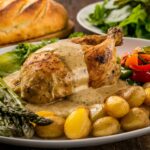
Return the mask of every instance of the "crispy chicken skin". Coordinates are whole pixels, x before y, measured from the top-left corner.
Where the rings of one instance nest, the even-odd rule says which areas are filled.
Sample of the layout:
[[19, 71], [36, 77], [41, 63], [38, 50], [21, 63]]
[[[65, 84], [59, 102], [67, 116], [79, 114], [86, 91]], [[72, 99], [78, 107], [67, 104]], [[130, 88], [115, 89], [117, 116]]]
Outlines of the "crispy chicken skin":
[[55, 99], [66, 96], [66, 95], [70, 95], [72, 91], [72, 84], [70, 80], [71, 79], [71, 75], [69, 70], [68, 69], [60, 59], [49, 51], [45, 51], [45, 52], [38, 53], [34, 53], [34, 54], [30, 56], [24, 64], [21, 71], [21, 96], [27, 100], [32, 103], [45, 103], [52, 99]]
[[[88, 47], [83, 45], [83, 49], [85, 52], [85, 60], [88, 68], [89, 76], [89, 86], [94, 87], [92, 88], [97, 88], [103, 85], [113, 84], [118, 78], [120, 74], [120, 65], [117, 64], [116, 57], [116, 50], [115, 45], [120, 45], [122, 42], [122, 32], [121, 30], [117, 28], [113, 28], [108, 31], [107, 39], [103, 40], [103, 38], [96, 38], [96, 40], [95, 40], [97, 45], [93, 46], [88, 46]], [[103, 42], [99, 44], [97, 42], [102, 40]], [[87, 40], [87, 44], [92, 44], [88, 41], [90, 40]], [[85, 42], [86, 40], [84, 39], [83, 41]]]
[[[32, 103], [47, 103], [56, 101], [58, 99], [72, 94], [72, 81], [71, 72], [67, 65], [55, 54], [50, 51], [41, 51], [43, 52], [35, 53], [31, 54], [29, 58], [26, 60], [21, 69], [21, 95], [23, 99], [27, 100]], [[104, 85], [111, 84], [118, 80], [120, 73], [119, 65], [116, 62], [116, 50], [115, 45], [120, 45], [122, 42], [122, 31], [118, 28], [112, 28], [108, 33], [107, 38], [106, 36], [96, 35], [86, 36], [82, 38], [77, 38], [71, 39], [71, 42], [74, 43], [80, 44], [83, 50], [84, 58], [87, 68], [89, 76], [89, 83], [88, 83], [90, 87], [97, 88]]]

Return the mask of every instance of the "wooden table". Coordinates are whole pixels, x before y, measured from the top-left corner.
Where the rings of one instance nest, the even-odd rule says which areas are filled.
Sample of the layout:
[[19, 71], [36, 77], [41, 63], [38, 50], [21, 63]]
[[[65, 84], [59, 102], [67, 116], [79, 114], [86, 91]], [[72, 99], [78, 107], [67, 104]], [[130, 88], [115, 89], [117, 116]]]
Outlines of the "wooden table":
[[[92, 147], [80, 148], [77, 149], [81, 150], [150, 150], [150, 136], [146, 135], [148, 136], [143, 136], [138, 138], [132, 139], [125, 141], [117, 143], [100, 146]], [[70, 17], [75, 23], [76, 24], [75, 31], [82, 31], [88, 33], [90, 33], [85, 30], [77, 23], [76, 19], [76, 15], [79, 10], [83, 7], [91, 3], [98, 1], [99, 0], [57, 0], [62, 3], [67, 9], [69, 13]], [[9, 149], [18, 150], [35, 150], [34, 148], [22, 147], [11, 146], [9, 145], [4, 144], [0, 144], [0, 150], [11, 150]], [[70, 150], [74, 150], [73, 148]]]

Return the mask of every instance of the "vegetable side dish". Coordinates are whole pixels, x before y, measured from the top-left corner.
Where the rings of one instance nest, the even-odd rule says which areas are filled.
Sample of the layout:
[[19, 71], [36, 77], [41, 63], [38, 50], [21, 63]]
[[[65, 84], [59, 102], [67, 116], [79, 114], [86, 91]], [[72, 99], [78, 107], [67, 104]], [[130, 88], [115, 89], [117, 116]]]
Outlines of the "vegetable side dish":
[[128, 81], [130, 83], [128, 84], [133, 84], [137, 82], [137, 83], [141, 84], [143, 83], [150, 82], [150, 48], [149, 46], [147, 47], [140, 48], [140, 47], [134, 49], [132, 53], [130, 54], [126, 54], [121, 60], [121, 70], [122, 74], [121, 75], [121, 79], [124, 79]]
[[150, 39], [150, 16], [149, 18], [150, 10], [150, 1], [148, 0], [106, 0], [101, 4], [97, 4], [95, 7], [95, 8], [94, 12], [91, 12], [91, 13], [87, 19], [93, 25], [99, 27], [102, 31], [106, 32], [110, 27], [118, 25], [119, 26], [123, 28], [125, 36], [135, 37], [144, 38]]

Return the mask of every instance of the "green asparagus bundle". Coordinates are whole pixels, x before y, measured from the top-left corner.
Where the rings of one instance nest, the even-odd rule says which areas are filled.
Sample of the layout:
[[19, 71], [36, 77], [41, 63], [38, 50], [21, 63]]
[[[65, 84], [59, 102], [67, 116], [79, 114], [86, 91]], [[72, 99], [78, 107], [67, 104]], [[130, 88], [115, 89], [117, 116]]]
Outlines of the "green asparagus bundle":
[[15, 109], [8, 105], [6, 105], [0, 101], [0, 112], [3, 112], [4, 114], [11, 115], [19, 117], [24, 117], [24, 119], [29, 120], [31, 122], [35, 123], [39, 125], [47, 125], [51, 123], [49, 119], [46, 119], [42, 117], [40, 117], [34, 113], [21, 108], [19, 108]]
[[34, 113], [27, 110], [25, 108], [22, 103], [22, 101], [19, 97], [19, 96], [14, 93], [5, 83], [1, 77], [0, 80], [0, 135], [3, 136], [24, 136], [28, 138], [31, 138], [33, 135], [34, 134], [33, 123], [40, 125], [47, 125], [51, 123], [51, 120], [41, 117], [40, 117]]

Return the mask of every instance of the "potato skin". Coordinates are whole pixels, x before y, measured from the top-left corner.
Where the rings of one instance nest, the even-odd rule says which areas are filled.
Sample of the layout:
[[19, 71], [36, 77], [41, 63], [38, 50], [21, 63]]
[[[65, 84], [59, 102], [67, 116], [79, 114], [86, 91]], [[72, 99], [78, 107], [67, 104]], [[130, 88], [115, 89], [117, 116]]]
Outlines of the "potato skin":
[[121, 97], [117, 96], [111, 96], [106, 100], [105, 105], [105, 110], [107, 113], [109, 115], [116, 118], [120, 118], [124, 116], [128, 113], [130, 108], [129, 109], [129, 105], [126, 101], [126, 100]]
[[131, 87], [125, 90], [120, 93], [120, 96], [127, 100], [128, 104], [129, 102], [130, 107], [137, 107], [143, 104], [146, 97], [145, 91], [144, 91], [143, 87], [139, 86], [131, 86]]
[[132, 108], [127, 115], [122, 118], [120, 124], [121, 122], [121, 126], [123, 130], [128, 131], [129, 131], [142, 128], [149, 126], [150, 122], [149, 117], [145, 111], [140, 108]]
[[149, 88], [145, 88], [146, 97], [144, 103], [149, 106], [150, 106], [150, 86]]
[[42, 116], [50, 119], [54, 122], [51, 124], [46, 126], [42, 126], [36, 125], [35, 128], [36, 133], [39, 137], [44, 138], [56, 138], [62, 136], [64, 133], [64, 127], [65, 119], [59, 116], [58, 116], [51, 112], [48, 112], [44, 111], [46, 112], [41, 111], [41, 112], [36, 113], [40, 116]]
[[150, 107], [146, 105], [143, 105], [138, 108], [141, 108], [144, 112], [145, 110], [145, 112], [148, 116], [149, 118], [150, 116]]
[[69, 115], [66, 120], [64, 128], [65, 134], [69, 139], [77, 139], [84, 138], [88, 136], [91, 130], [91, 122], [89, 118], [89, 111], [88, 109], [83, 107], [84, 108], [78, 108]]
[[98, 119], [103, 117], [107, 115], [104, 107], [104, 104], [94, 104], [96, 105], [92, 105], [90, 108], [90, 117], [92, 121], [93, 122], [94, 122]]
[[143, 87], [144, 88], [150, 88], [150, 82], [148, 82], [144, 84]]
[[105, 136], [115, 134], [120, 132], [120, 125], [117, 119], [114, 118], [109, 116], [108, 116], [101, 118], [95, 121], [93, 125], [92, 135], [97, 137], [101, 136]]

